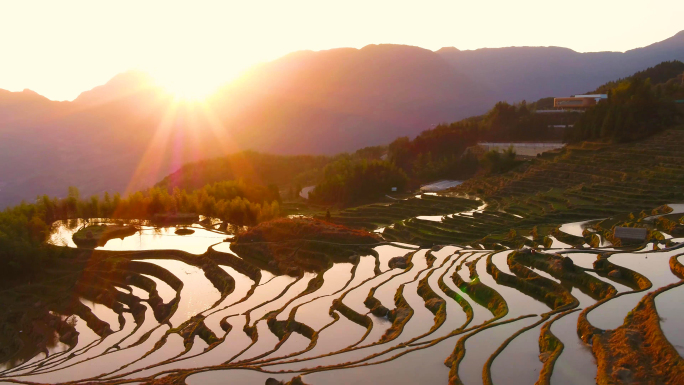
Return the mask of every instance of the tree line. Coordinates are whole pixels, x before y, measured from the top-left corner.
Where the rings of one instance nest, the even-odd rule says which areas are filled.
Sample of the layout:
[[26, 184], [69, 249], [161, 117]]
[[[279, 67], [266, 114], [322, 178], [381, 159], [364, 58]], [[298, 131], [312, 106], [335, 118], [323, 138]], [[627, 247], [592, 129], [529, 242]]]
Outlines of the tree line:
[[191, 191], [175, 188], [170, 191], [164, 188], [156, 187], [123, 197], [117, 193], [112, 195], [105, 193], [102, 198], [98, 196], [83, 198], [76, 187], [70, 187], [67, 196], [63, 198], [40, 197], [33, 203], [23, 203], [0, 212], [0, 276], [11, 277], [30, 274], [66, 252], [63, 249], [49, 246], [46, 241], [52, 230], [52, 225], [55, 221], [76, 218], [153, 219], [155, 214], [170, 213], [194, 213], [217, 218], [230, 223], [241, 225], [252, 225], [281, 216], [280, 204], [281, 200], [277, 186], [250, 185], [241, 180], [219, 182]]

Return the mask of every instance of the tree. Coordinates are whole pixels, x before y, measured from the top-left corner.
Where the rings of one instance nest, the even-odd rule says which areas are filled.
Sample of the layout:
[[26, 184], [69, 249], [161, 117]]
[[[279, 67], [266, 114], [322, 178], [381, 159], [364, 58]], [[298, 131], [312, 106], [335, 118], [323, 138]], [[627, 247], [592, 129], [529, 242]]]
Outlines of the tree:
[[500, 153], [496, 150], [490, 150], [483, 155], [481, 162], [487, 172], [491, 174], [496, 173], [502, 173], [514, 168], [518, 164], [516, 160], [516, 152], [512, 146]]
[[350, 157], [343, 157], [327, 166], [324, 171], [324, 178], [309, 195], [309, 199], [314, 202], [346, 205], [373, 200], [383, 196], [388, 193], [394, 188], [403, 189], [408, 182], [408, 178], [404, 172], [392, 163], [385, 161], [378, 161], [356, 160]]

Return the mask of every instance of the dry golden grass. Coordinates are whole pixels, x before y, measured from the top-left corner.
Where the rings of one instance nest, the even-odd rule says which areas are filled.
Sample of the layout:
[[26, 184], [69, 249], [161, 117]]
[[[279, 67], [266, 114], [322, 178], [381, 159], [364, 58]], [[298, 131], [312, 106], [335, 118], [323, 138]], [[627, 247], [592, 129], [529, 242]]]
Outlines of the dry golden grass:
[[660, 327], [660, 320], [655, 306], [654, 297], [661, 292], [682, 284], [682, 282], [662, 288], [657, 291], [647, 294], [625, 320], [624, 324], [618, 328], [604, 333], [595, 335], [593, 339], [593, 350], [598, 362], [598, 371], [597, 384], [647, 384], [651, 385], [670, 384], [684, 384], [684, 360], [666, 338]]

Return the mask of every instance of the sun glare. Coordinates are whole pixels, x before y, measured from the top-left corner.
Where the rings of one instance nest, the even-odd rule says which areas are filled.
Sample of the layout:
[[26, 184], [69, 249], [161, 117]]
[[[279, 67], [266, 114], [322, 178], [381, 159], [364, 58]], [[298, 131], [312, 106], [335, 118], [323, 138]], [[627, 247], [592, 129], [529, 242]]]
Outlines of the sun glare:
[[205, 99], [217, 89], [219, 85], [214, 81], [205, 79], [201, 79], [191, 76], [178, 75], [178, 76], [167, 78], [162, 77], [157, 79], [159, 85], [178, 98], [183, 100], [192, 101], [202, 101]]
[[222, 86], [241, 76], [245, 70], [257, 63], [245, 62], [232, 62], [231, 65], [220, 64], [196, 66], [195, 62], [189, 61], [173, 68], [165, 67], [142, 68], [140, 69], [151, 74], [157, 84], [171, 94], [175, 95], [179, 99], [190, 101], [202, 101], [215, 92]]

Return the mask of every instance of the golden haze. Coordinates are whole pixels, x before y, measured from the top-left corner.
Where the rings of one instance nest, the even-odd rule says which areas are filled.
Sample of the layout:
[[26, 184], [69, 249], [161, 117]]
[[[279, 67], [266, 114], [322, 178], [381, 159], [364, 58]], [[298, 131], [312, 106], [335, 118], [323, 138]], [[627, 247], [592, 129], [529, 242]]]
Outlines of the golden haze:
[[435, 50], [449, 45], [462, 49], [513, 46], [563, 46], [579, 51], [624, 51], [671, 37], [681, 26], [680, 15], [684, 13], [684, 2], [673, 0], [654, 1], [645, 8], [642, 1], [577, 1], [569, 8], [566, 4], [535, 0], [522, 3], [505, 1], [472, 2], [450, 0], [421, 3], [402, 1], [350, 1], [344, 2], [298, 1], [201, 1], [185, 2], [163, 1], [120, 1], [116, 2], [62, 1], [58, 2], [25, 0], [0, 2], [0, 31], [3, 59], [0, 63], [0, 88], [15, 91], [30, 89], [53, 100], [73, 100], [82, 92], [104, 83], [118, 73], [131, 69], [138, 69], [149, 73], [168, 89], [187, 99], [200, 99], [254, 64], [275, 59], [296, 50], [320, 50], [341, 47], [360, 48], [369, 44], [389, 43], [413, 45]]

